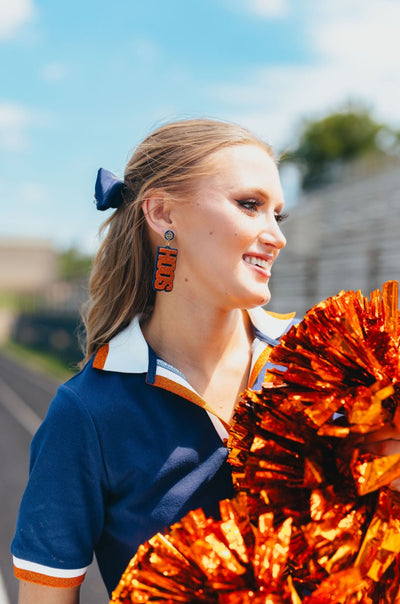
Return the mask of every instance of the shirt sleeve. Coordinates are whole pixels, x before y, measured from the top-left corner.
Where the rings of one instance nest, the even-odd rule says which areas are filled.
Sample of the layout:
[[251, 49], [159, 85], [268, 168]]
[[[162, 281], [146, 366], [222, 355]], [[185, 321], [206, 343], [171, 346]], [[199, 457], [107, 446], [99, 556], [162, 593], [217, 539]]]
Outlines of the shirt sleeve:
[[83, 580], [87, 567], [92, 561], [94, 547], [102, 532], [104, 516], [105, 473], [100, 443], [94, 422], [84, 404], [67, 385], [60, 387], [41, 426], [32, 441], [29, 480], [21, 502], [16, 531], [11, 547], [14, 560], [15, 575], [21, 579], [45, 585], [65, 587], [79, 585]]

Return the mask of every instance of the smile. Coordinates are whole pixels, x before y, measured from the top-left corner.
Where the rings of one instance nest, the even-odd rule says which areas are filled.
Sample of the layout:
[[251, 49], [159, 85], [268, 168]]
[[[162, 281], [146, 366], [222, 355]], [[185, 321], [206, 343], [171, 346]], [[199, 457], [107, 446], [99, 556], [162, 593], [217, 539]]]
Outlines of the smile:
[[247, 255], [243, 257], [245, 262], [258, 267], [268, 272], [271, 266], [271, 260], [266, 260], [262, 258], [254, 256], [247, 256]]

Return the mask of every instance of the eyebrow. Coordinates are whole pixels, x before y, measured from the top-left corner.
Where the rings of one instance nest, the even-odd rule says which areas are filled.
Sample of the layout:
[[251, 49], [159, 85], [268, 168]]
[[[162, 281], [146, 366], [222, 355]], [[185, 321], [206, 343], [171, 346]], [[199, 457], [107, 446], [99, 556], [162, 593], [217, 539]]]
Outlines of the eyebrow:
[[[257, 197], [263, 198], [266, 202], [273, 202], [273, 200], [270, 195], [263, 188], [257, 187], [242, 187], [238, 190], [242, 190], [244, 195], [253, 195]], [[285, 204], [283, 198], [282, 201], [278, 204], [280, 208], [283, 208]]]
[[235, 185], [232, 189], [232, 193], [236, 191], [237, 192], [242, 195], [252, 195], [256, 196], [261, 197], [267, 200], [270, 200], [270, 195], [263, 189], [258, 187]]
[[257, 188], [250, 187], [248, 190], [252, 192], [252, 194], [254, 194], [260, 197], [262, 197], [268, 201], [272, 200], [271, 199], [270, 196], [264, 189], [260, 188], [257, 187]]

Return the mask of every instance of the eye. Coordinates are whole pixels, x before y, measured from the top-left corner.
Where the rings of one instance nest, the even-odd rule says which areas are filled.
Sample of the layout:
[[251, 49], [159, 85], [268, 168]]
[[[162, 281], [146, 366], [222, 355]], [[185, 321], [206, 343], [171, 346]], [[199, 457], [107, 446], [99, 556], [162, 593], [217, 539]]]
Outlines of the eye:
[[277, 223], [281, 223], [288, 218], [288, 214], [286, 213], [275, 213], [275, 219]]
[[262, 206], [262, 202], [252, 198], [248, 198], [250, 199], [238, 199], [237, 202], [243, 209], [253, 212], [256, 212], [259, 207]]

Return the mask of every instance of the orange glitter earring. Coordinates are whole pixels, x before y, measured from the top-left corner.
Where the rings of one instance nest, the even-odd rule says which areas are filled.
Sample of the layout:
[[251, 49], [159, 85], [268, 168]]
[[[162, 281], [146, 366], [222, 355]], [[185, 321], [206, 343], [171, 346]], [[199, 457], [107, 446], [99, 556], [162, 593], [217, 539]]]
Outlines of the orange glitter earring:
[[163, 234], [166, 241], [166, 246], [159, 246], [157, 249], [152, 285], [153, 289], [157, 291], [165, 291], [167, 292], [172, 291], [176, 265], [178, 250], [174, 248], [170, 248], [170, 242], [174, 239], [175, 235], [172, 230], [168, 230]]

